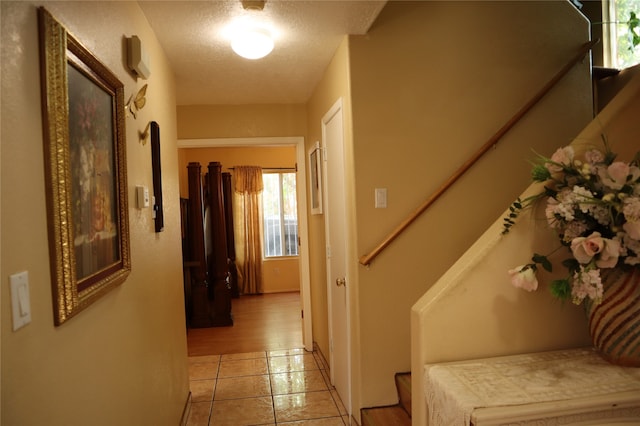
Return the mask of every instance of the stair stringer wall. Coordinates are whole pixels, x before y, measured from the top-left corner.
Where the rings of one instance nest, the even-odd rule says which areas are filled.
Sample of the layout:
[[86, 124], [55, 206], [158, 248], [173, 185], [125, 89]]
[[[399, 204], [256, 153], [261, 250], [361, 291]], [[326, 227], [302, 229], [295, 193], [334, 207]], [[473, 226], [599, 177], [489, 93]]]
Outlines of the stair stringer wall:
[[[568, 303], [564, 305], [553, 299], [548, 290], [548, 283], [556, 276], [552, 274], [539, 274], [540, 284], [538, 292], [528, 293], [510, 286], [507, 269], [529, 262], [532, 252], [547, 253], [557, 246], [557, 238], [544, 226], [543, 212], [524, 213], [508, 235], [501, 237], [502, 215], [468, 250], [417, 302], [411, 309], [412, 347], [412, 425], [428, 425], [424, 386], [424, 364], [578, 347], [591, 345], [582, 308]], [[627, 85], [575, 139], [572, 143], [578, 153], [590, 146], [602, 147], [601, 134], [606, 135], [619, 159], [629, 161], [640, 148], [640, 75], [636, 75]], [[521, 198], [536, 192], [539, 187], [533, 184], [522, 194]]]

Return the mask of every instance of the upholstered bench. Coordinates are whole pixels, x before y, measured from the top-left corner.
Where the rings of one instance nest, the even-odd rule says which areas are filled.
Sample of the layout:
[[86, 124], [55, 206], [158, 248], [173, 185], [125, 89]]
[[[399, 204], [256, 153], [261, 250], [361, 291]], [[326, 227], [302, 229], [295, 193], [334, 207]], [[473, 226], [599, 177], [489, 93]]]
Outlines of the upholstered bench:
[[534, 425], [574, 424], [579, 425], [640, 424], [640, 368], [621, 367], [607, 363], [592, 348], [586, 348], [481, 359], [425, 365], [425, 389], [429, 426]]

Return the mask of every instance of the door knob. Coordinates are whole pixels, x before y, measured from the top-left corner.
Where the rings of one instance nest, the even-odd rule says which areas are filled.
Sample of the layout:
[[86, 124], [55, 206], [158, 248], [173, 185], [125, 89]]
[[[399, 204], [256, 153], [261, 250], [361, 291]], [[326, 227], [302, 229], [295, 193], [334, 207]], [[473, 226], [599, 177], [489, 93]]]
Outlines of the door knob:
[[343, 276], [343, 278], [337, 278], [336, 281], [336, 286], [346, 286], [346, 280]]

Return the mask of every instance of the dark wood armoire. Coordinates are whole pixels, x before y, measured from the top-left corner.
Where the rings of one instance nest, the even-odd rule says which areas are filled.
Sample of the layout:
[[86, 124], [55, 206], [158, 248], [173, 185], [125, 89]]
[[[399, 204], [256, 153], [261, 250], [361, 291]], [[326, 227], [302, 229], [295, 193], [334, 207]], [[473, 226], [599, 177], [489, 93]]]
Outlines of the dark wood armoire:
[[183, 252], [185, 299], [188, 326], [196, 328], [233, 325], [231, 306], [232, 288], [232, 275], [229, 268], [228, 241], [226, 218], [229, 213], [225, 210], [231, 207], [231, 199], [227, 200], [229, 205], [226, 209], [221, 163], [217, 162], [208, 163], [207, 172], [203, 178], [201, 165], [197, 162], [192, 162], [188, 164], [188, 176], [189, 198], [181, 203], [183, 238]]

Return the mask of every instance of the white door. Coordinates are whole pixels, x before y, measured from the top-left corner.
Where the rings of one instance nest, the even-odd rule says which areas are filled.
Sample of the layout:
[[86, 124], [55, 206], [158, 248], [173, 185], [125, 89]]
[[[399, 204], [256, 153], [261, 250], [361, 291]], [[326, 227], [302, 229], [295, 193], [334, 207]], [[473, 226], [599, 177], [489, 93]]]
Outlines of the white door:
[[330, 378], [347, 410], [351, 415], [349, 324], [349, 297], [347, 288], [349, 284], [346, 265], [346, 213], [345, 194], [342, 101], [338, 100], [322, 119], [323, 151], [323, 169], [325, 193], [325, 222], [328, 307], [330, 350]]

